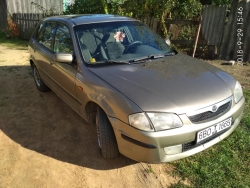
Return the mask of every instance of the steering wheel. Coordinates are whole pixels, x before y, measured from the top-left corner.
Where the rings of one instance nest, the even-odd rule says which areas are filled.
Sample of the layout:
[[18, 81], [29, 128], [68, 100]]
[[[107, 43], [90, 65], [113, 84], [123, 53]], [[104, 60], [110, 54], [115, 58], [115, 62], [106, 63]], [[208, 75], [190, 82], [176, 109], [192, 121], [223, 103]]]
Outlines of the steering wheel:
[[124, 53], [125, 55], [129, 50], [130, 48], [135, 47], [139, 45], [142, 45], [142, 42], [140, 41], [135, 41], [131, 43], [125, 48]]

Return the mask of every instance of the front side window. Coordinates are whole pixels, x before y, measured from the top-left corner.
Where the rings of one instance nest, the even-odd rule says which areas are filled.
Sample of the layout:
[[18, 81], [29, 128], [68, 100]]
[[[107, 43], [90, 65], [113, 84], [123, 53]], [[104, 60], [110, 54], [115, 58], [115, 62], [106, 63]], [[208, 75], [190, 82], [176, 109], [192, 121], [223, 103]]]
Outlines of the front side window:
[[65, 25], [59, 24], [56, 31], [55, 38], [54, 49], [53, 51], [57, 53], [60, 52], [69, 53], [73, 54], [73, 45], [69, 30], [68, 29]]
[[56, 24], [52, 22], [50, 24], [50, 22], [46, 24], [42, 30], [38, 35], [37, 41], [41, 44], [48, 48], [48, 49], [52, 50], [52, 42], [53, 36], [55, 29]]

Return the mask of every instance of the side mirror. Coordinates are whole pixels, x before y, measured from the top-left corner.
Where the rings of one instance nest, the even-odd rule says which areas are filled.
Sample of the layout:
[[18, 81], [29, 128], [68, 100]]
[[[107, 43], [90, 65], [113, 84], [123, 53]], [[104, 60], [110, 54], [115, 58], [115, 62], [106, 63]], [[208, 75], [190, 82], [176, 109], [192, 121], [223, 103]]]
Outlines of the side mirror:
[[169, 38], [166, 38], [165, 41], [170, 47], [171, 43], [171, 42]]
[[73, 58], [72, 54], [68, 53], [55, 53], [54, 56], [54, 61], [56, 61], [62, 63], [72, 63], [73, 59]]

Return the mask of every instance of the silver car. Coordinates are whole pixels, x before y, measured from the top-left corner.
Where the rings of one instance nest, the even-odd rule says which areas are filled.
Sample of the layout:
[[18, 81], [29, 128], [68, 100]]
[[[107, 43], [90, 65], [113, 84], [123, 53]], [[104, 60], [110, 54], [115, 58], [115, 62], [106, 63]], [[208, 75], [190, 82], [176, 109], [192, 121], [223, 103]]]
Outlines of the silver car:
[[46, 18], [40, 21], [29, 42], [30, 62], [33, 72], [35, 83], [38, 89], [43, 92], [51, 89], [64, 101], [90, 124], [97, 126], [97, 137], [102, 157], [108, 159], [117, 157], [119, 153], [134, 160], [151, 163], [168, 162], [183, 158], [199, 152], [219, 142], [231, 134], [237, 127], [242, 117], [245, 101], [240, 83], [227, 73], [202, 61], [177, 52], [169, 47], [163, 39], [138, 20], [126, 17], [111, 15], [72, 15]]

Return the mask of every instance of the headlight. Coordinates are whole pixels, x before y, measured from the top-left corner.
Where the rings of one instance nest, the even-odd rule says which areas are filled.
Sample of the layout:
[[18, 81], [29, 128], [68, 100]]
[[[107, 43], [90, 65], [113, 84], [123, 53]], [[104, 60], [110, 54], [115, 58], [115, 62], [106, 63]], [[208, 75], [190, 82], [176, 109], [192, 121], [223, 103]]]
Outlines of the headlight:
[[[141, 130], [148, 131], [154, 131], [154, 129], [157, 131], [171, 129], [175, 128], [180, 127], [183, 125], [182, 122], [178, 116], [174, 114], [166, 113], [147, 113], [147, 115], [144, 113], [139, 113], [135, 114], [129, 115], [129, 122], [132, 126], [137, 128]], [[152, 127], [150, 122], [147, 117], [148, 116], [152, 123], [154, 127], [155, 128]]]
[[153, 127], [151, 126], [149, 121], [145, 114], [146, 113], [139, 113], [135, 114], [129, 115], [129, 122], [131, 126], [132, 124], [132, 126], [141, 130], [148, 131], [154, 131]]
[[182, 122], [178, 116], [174, 114], [168, 113], [147, 113], [150, 119], [153, 124], [156, 131], [171, 129], [181, 127], [183, 125]]
[[238, 103], [243, 96], [243, 93], [242, 88], [239, 82], [237, 81], [235, 86], [234, 93], [234, 97], [235, 103]]

